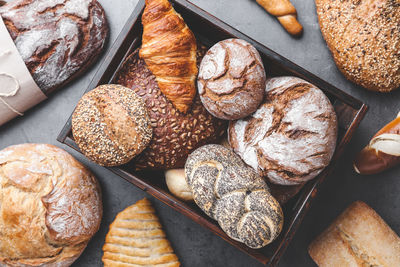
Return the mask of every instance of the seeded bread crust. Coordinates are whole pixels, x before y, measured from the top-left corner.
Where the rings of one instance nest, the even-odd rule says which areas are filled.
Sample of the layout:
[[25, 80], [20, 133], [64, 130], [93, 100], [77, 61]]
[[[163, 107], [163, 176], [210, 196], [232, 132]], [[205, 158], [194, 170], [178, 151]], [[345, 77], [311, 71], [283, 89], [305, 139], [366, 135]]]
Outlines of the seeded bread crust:
[[[205, 109], [197, 94], [191, 109], [185, 114], [179, 112], [167, 98], [163, 94], [159, 88], [155, 77], [146, 66], [144, 60], [140, 59], [137, 50], [129, 56], [116, 76], [116, 83], [132, 88], [135, 93], [142, 97], [148, 109], [153, 131], [153, 137], [148, 147], [135, 160], [135, 165], [136, 169], [170, 169], [183, 168], [187, 157], [192, 151], [199, 147], [208, 143], [216, 142], [226, 132], [226, 123], [214, 117]], [[205, 50], [204, 48], [198, 51], [198, 58], [205, 54]]]
[[347, 79], [370, 90], [382, 92], [389, 92], [400, 87], [400, 2], [395, 0], [315, 0], [319, 21], [322, 34], [331, 52], [337, 66]]
[[127, 163], [146, 148], [150, 141], [152, 136], [152, 129], [150, 123], [150, 119], [144, 101], [130, 89], [119, 85], [107, 84], [109, 85], [102, 85], [84, 95], [78, 104], [72, 116], [72, 131], [75, 141], [85, 156], [97, 163], [104, 166], [115, 166]]
[[282, 210], [278, 202], [270, 193], [266, 183], [252, 168], [247, 166], [232, 150], [221, 145], [215, 145], [211, 144], [200, 147], [190, 154], [185, 165], [185, 175], [187, 183], [192, 191], [195, 202], [206, 214], [217, 221], [226, 234], [233, 239], [244, 243], [251, 248], [261, 248], [272, 242], [281, 232], [283, 224], [283, 215]]

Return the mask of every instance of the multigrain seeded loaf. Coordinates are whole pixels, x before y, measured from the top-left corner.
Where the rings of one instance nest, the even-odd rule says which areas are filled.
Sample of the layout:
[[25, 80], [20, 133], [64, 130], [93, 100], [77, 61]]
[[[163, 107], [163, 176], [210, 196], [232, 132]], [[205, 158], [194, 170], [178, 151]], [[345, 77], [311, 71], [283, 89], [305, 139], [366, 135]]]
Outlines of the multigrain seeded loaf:
[[357, 201], [350, 205], [326, 230], [313, 241], [309, 247], [309, 253], [312, 258], [319, 267], [342, 267], [346, 266], [357, 267], [373, 267], [377, 266], [392, 267], [397, 267], [400, 263], [400, 238], [373, 209], [363, 202]]
[[189, 155], [188, 159], [185, 165], [185, 175], [187, 183], [192, 191], [195, 203], [209, 216], [217, 221], [225, 233], [233, 239], [244, 243], [248, 246], [255, 249], [263, 247], [270, 243], [280, 234], [283, 224], [283, 215], [282, 210], [278, 202], [270, 193], [267, 185], [263, 179], [250, 167], [245, 164], [232, 150], [221, 145], [211, 145], [202, 146]]
[[[226, 123], [216, 118], [209, 114], [202, 104], [197, 95], [190, 110], [185, 114], [179, 112], [167, 98], [163, 95], [158, 86], [154, 76], [147, 67], [144, 61], [138, 57], [138, 50], [131, 55], [129, 56], [116, 76], [115, 82], [130, 88], [137, 94], [142, 97], [146, 104], [153, 129], [153, 137], [148, 147], [135, 160], [135, 165], [137, 169], [170, 169], [181, 168], [184, 166], [187, 156], [195, 149], [205, 144], [216, 142], [224, 133], [226, 129]], [[198, 52], [198, 57], [204, 56], [205, 51], [203, 49]]]
[[101, 191], [96, 179], [87, 169], [66, 152], [54, 146], [45, 144], [23, 144], [9, 147], [0, 151], [0, 266], [33, 267], [69, 267], [83, 251], [91, 238], [99, 229], [102, 213]]
[[120, 85], [109, 84], [102, 85], [85, 94], [78, 103], [76, 108], [72, 116], [72, 131], [75, 141], [84, 155], [93, 161], [104, 166], [115, 166], [127, 163], [146, 148], [152, 137], [152, 129], [148, 112], [143, 99], [138, 96], [130, 89]]
[[105, 43], [108, 32], [108, 27], [104, 10], [96, 0], [13, 0], [0, 7], [0, 14], [21, 56], [37, 84], [45, 94], [49, 94], [86, 70], [94, 61], [100, 53]]
[[328, 165], [335, 150], [337, 134], [337, 121], [336, 114], [329, 100], [320, 89], [301, 79], [294, 77], [278, 77], [267, 80], [266, 91], [266, 97], [258, 110], [249, 117], [242, 120], [231, 122], [229, 128], [229, 143], [234, 150], [245, 162], [256, 170], [261, 175], [267, 178], [273, 183], [285, 185], [296, 185], [301, 184], [315, 177]]
[[400, 87], [400, 0], [315, 0], [319, 21], [322, 34], [331, 52], [337, 66], [346, 78], [370, 90], [382, 92], [388, 92]]

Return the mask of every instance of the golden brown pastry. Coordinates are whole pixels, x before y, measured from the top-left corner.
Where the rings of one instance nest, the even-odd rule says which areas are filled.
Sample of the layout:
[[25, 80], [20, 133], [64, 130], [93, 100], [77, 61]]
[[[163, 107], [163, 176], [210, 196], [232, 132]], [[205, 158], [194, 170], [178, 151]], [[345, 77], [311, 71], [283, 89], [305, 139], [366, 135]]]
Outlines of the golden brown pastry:
[[261, 5], [268, 12], [272, 15], [277, 17], [277, 18], [286, 31], [293, 35], [298, 35], [302, 32], [303, 28], [301, 24], [297, 20], [297, 13], [295, 8], [289, 0], [257, 0], [257, 3]]
[[379, 173], [400, 164], [400, 112], [396, 119], [395, 119], [384, 127], [372, 138], [370, 142], [357, 156], [353, 164], [354, 168], [357, 173], [366, 175]]
[[179, 261], [166, 237], [161, 225], [149, 200], [145, 198], [121, 212], [117, 215], [115, 220], [110, 226], [103, 249], [104, 253], [102, 260], [105, 267], [155, 266], [156, 265], [161, 265], [164, 267], [180, 267]]
[[146, 6], [142, 18], [143, 30], [142, 47], [140, 50], [140, 57], [144, 59], [149, 69], [156, 77], [159, 86], [162, 92], [173, 104], [179, 111], [186, 113], [190, 107], [196, 93], [195, 81], [198, 71], [196, 63], [196, 56], [197, 46], [195, 37], [182, 18], [173, 8], [168, 0], [146, 0]]

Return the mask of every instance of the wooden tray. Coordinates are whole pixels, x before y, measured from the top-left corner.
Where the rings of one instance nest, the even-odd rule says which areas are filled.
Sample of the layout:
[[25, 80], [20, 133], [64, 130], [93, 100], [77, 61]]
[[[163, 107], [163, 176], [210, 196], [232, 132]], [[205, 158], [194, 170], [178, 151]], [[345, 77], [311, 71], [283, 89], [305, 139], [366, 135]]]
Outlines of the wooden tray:
[[[274, 266], [278, 263], [309, 208], [312, 200], [316, 195], [318, 187], [322, 182], [332, 171], [337, 160], [343, 152], [365, 114], [367, 110], [367, 105], [331, 85], [312, 74], [226, 24], [194, 5], [184, 0], [172, 0], [175, 8], [183, 17], [196, 36], [204, 45], [211, 46], [221, 40], [229, 38], [240, 38], [249, 42], [257, 48], [260, 53], [269, 76], [291, 75], [299, 77], [312, 83], [324, 91], [334, 106], [338, 117], [339, 125], [339, 133], [336, 151], [331, 163], [317, 178], [307, 183], [296, 197], [283, 206], [285, 221], [283, 230], [279, 237], [271, 244], [264, 248], [255, 250], [229, 238], [221, 229], [218, 224], [207, 216], [194, 204], [183, 202], [170, 194], [164, 181], [162, 172], [146, 172], [134, 173], [127, 165], [119, 167], [109, 168], [113, 172], [205, 227], [224, 239], [231, 244], [264, 264]], [[127, 56], [140, 46], [142, 33], [141, 16], [144, 6], [144, 0], [140, 0], [125, 26], [102, 63], [86, 92], [91, 90], [101, 84], [107, 84], [112, 82], [116, 73]], [[64, 127], [57, 140], [79, 151], [73, 139], [71, 132], [71, 117]]]

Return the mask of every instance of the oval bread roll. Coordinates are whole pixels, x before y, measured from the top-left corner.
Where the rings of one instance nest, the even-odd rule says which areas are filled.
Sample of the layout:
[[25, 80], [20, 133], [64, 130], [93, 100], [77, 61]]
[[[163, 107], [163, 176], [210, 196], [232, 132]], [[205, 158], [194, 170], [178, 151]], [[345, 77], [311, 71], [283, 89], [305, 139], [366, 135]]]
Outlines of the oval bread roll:
[[189, 187], [186, 182], [184, 169], [170, 169], [172, 170], [167, 170], [165, 173], [166, 183], [170, 192], [179, 198], [186, 201], [190, 201], [193, 200], [193, 196], [191, 191]]

